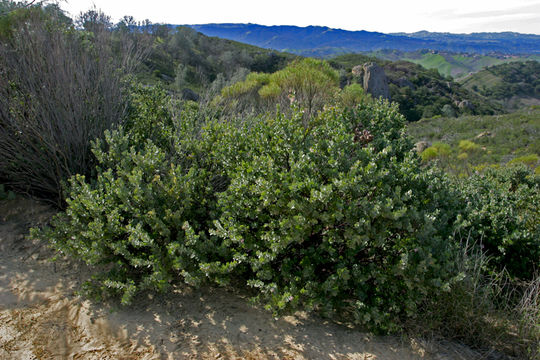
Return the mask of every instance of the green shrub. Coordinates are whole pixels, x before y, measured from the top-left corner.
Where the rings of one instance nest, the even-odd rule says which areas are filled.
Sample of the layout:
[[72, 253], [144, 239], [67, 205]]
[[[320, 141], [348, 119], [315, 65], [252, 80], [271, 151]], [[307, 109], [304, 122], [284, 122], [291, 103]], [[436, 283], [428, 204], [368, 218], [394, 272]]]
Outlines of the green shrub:
[[345, 87], [340, 94], [339, 102], [345, 106], [352, 107], [362, 103], [364, 103], [372, 100], [371, 95], [364, 90], [362, 85], [358, 84], [352, 84]]
[[438, 149], [432, 146], [427, 148], [420, 154], [420, 155], [423, 161], [426, 162], [434, 160], [438, 157]]
[[540, 178], [534, 175], [531, 170], [523, 166], [516, 166], [501, 169], [488, 168], [484, 173], [474, 174], [466, 179], [456, 181], [465, 206], [463, 214], [457, 220], [456, 227], [464, 238], [469, 238], [482, 245], [487, 253], [493, 258], [492, 263], [495, 269], [500, 270], [504, 268], [514, 277], [530, 279], [534, 276], [534, 272], [540, 268]]
[[513, 159], [508, 162], [508, 165], [517, 164], [523, 164], [531, 168], [535, 168], [538, 163], [539, 163], [540, 159], [539, 155], [533, 154], [528, 154], [530, 155], [521, 156]]
[[459, 143], [458, 147], [462, 152], [469, 153], [476, 151], [480, 149], [480, 146], [477, 144], [471, 141], [467, 140], [461, 140]]
[[0, 200], [11, 200], [15, 199], [15, 194], [10, 190], [6, 191], [5, 188], [4, 184], [0, 184]]
[[452, 265], [447, 260], [453, 244], [446, 240], [451, 211], [445, 211], [452, 198], [445, 192], [444, 180], [430, 171], [421, 170], [411, 144], [403, 133], [404, 119], [395, 108], [381, 102], [363, 105], [352, 111], [336, 109], [327, 110], [317, 117], [312, 127], [304, 128], [301, 114], [290, 117], [281, 116], [248, 124], [233, 131], [230, 140], [215, 145], [216, 149], [240, 141], [239, 147], [246, 149], [227, 171], [230, 181], [228, 188], [218, 196], [222, 214], [213, 231], [232, 253], [231, 261], [210, 263], [202, 266], [213, 276], [242, 278], [259, 292], [258, 299], [275, 312], [299, 308], [316, 309], [326, 314], [337, 312], [349, 314], [350, 320], [378, 331], [395, 331], [404, 318], [416, 315], [418, 304], [435, 292], [444, 291], [452, 276]]
[[91, 265], [104, 267], [87, 287], [97, 294], [118, 294], [122, 296], [122, 303], [129, 303], [134, 294], [145, 289], [163, 291], [181, 272], [187, 278], [197, 271], [199, 262], [209, 262], [211, 256], [218, 256], [219, 249], [204, 232], [210, 225], [211, 218], [215, 211], [213, 179], [204, 167], [204, 150], [202, 156], [191, 140], [196, 133], [197, 117], [188, 110], [181, 115], [182, 123], [175, 126], [168, 111], [169, 103], [163, 91], [138, 87], [133, 92], [134, 103], [125, 126], [106, 133], [104, 141], [94, 141], [93, 150], [98, 162], [96, 181], [90, 182], [83, 176], [78, 175], [70, 179], [66, 211], [56, 216], [51, 223], [52, 227], [39, 234], [34, 231], [34, 235], [50, 239], [53, 246], [61, 253], [82, 260]]
[[[188, 108], [176, 122], [163, 110], [169, 105], [158, 90], [137, 89], [131, 116], [125, 126], [106, 133], [105, 141], [95, 143], [93, 149], [99, 164], [96, 181], [89, 184], [82, 175], [72, 178], [66, 212], [58, 215], [44, 234], [60, 252], [83, 260], [100, 270], [91, 288], [100, 294], [121, 294], [123, 303], [128, 303], [136, 292], [147, 289], [162, 291], [176, 278], [194, 286], [207, 279], [221, 284], [242, 280], [257, 290], [259, 300], [277, 313], [297, 308], [317, 309], [324, 313], [349, 314], [354, 322], [382, 332], [397, 330], [404, 319], [416, 316], [417, 306], [434, 293], [448, 289], [454, 275], [454, 265], [449, 261], [454, 245], [447, 241], [454, 219], [452, 198], [445, 179], [432, 170], [422, 170], [410, 143], [403, 133], [404, 120], [395, 107], [382, 102], [364, 104], [353, 110], [333, 108], [323, 112], [306, 127], [303, 113], [297, 110], [290, 116], [279, 115], [236, 122], [211, 121], [202, 127], [196, 113]], [[153, 122], [152, 132], [146, 132], [149, 117]]]
[[433, 145], [425, 149], [420, 155], [423, 161], [426, 162], [431, 161], [437, 159], [443, 159], [449, 156], [451, 152], [451, 148], [450, 145], [440, 142], [434, 142]]

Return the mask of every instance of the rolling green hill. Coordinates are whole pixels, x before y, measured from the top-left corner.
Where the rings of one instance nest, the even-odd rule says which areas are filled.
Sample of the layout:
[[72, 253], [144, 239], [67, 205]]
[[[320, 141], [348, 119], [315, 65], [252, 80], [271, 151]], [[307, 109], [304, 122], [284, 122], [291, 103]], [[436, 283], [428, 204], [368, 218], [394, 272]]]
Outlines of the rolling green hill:
[[540, 166], [540, 107], [532, 107], [528, 109], [508, 114], [489, 116], [467, 116], [456, 118], [447, 118], [425, 119], [408, 125], [407, 131], [415, 142], [424, 141], [431, 145], [441, 147], [440, 142], [447, 149], [443, 155], [435, 156], [443, 167], [451, 171], [459, 173], [465, 173], [488, 166], [498, 166], [513, 162], [521, 162], [533, 168]]
[[540, 56], [536, 55], [508, 55], [492, 54], [486, 55], [462, 53], [456, 53], [424, 50], [411, 52], [407, 52], [395, 50], [381, 50], [377, 51], [364, 53], [367, 55], [376, 57], [382, 59], [395, 61], [400, 60], [406, 60], [423, 66], [428, 69], [437, 69], [443, 76], [451, 76], [456, 79], [459, 79], [481, 70], [485, 67], [512, 62], [523, 62], [533, 60], [540, 61]]
[[464, 87], [484, 97], [493, 99], [501, 104], [506, 108], [510, 110], [525, 106], [536, 105], [540, 105], [540, 62], [536, 61], [528, 61], [526, 62], [515, 62], [488, 67], [474, 74], [469, 75], [460, 81]]

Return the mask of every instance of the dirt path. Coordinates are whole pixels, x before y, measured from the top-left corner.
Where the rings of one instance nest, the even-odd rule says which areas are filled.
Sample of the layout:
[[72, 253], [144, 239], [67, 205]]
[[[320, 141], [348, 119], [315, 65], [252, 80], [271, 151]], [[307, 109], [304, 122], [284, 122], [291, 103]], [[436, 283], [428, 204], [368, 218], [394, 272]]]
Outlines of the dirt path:
[[229, 359], [475, 359], [479, 355], [458, 344], [426, 342], [390, 337], [376, 337], [302, 313], [274, 320], [271, 314], [253, 307], [240, 295], [220, 289], [176, 289], [167, 295], [141, 298], [134, 307], [116, 309], [102, 304], [98, 305], [74, 295], [75, 290], [89, 272], [84, 266], [67, 261], [61, 261], [54, 264], [47, 260], [53, 255], [44, 243], [31, 242], [24, 237], [31, 226], [45, 223], [53, 213], [47, 206], [25, 199], [0, 202], [0, 359]]

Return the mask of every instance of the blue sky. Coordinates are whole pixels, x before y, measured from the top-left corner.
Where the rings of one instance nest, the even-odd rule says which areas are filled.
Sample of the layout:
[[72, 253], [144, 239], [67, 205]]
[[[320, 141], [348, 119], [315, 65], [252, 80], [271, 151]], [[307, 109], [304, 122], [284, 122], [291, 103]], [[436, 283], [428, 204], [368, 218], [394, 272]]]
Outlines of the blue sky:
[[443, 1], [431, 0], [373, 1], [317, 0], [305, 1], [283, 0], [260, 1], [252, 0], [224, 0], [218, 1], [198, 0], [62, 0], [59, 5], [73, 16], [94, 6], [112, 17], [114, 22], [126, 15], [130, 15], [139, 20], [148, 19], [156, 23], [185, 24], [218, 23], [230, 22], [234, 23], [247, 22], [269, 25], [320, 25], [349, 30], [363, 30], [385, 32], [412, 32], [421, 30], [464, 33], [477, 32], [494, 32], [511, 31], [540, 34], [540, 0], [461, 0]]

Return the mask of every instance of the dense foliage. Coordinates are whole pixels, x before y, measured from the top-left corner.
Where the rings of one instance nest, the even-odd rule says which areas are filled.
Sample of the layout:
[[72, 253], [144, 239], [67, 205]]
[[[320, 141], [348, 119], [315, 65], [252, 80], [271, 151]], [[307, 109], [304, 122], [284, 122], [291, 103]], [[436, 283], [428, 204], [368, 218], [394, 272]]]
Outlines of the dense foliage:
[[489, 169], [482, 173], [475, 174], [466, 180], [457, 181], [465, 208], [462, 215], [457, 220], [456, 229], [462, 238], [479, 244], [486, 253], [491, 257], [490, 270], [495, 269], [499, 271], [504, 268], [508, 271], [511, 276], [523, 279], [532, 279], [540, 269], [540, 176], [534, 175], [530, 169], [522, 165], [498, 169]]
[[278, 104], [285, 111], [293, 102], [305, 110], [306, 119], [311, 118], [327, 104], [331, 103], [337, 96], [339, 91], [338, 74], [328, 63], [324, 61], [307, 58], [293, 62], [283, 69], [272, 74], [256, 73], [249, 74], [245, 81], [239, 82], [222, 89], [221, 94], [215, 101], [224, 102], [237, 113], [248, 110], [252, 112], [259, 113], [275, 110]]
[[445, 238], [449, 231], [448, 212], [443, 212], [449, 198], [439, 178], [432, 173], [421, 171], [402, 130], [404, 121], [395, 108], [376, 102], [348, 111], [333, 109], [321, 113], [308, 128], [303, 127], [300, 116], [280, 117], [238, 130], [235, 137], [246, 150], [230, 173], [230, 186], [217, 197], [223, 212], [213, 231], [233, 253], [231, 261], [214, 265], [208, 268], [221, 274], [238, 273], [260, 292], [259, 297], [273, 310], [294, 309], [300, 306], [329, 314], [335, 311], [348, 312], [350, 320], [379, 331], [396, 329], [402, 319], [415, 315], [417, 306], [425, 297], [449, 287], [452, 265], [447, 261], [452, 246]]
[[[96, 142], [94, 152], [99, 161], [97, 181], [90, 183], [80, 176], [72, 178], [66, 212], [58, 215], [46, 235], [61, 252], [80, 258], [92, 265], [104, 264], [109, 270], [97, 278], [98, 289], [121, 293], [127, 303], [135, 292], [145, 289], [163, 289], [178, 276], [191, 285], [208, 280], [224, 283], [240, 278], [258, 290], [259, 298], [275, 311], [305, 307], [329, 313], [336, 311], [351, 313], [356, 322], [380, 330], [396, 330], [402, 319], [415, 315], [416, 307], [429, 294], [447, 289], [453, 275], [449, 256], [452, 246], [445, 238], [450, 234], [451, 212], [446, 211], [450, 198], [440, 177], [421, 169], [403, 132], [404, 120], [395, 108], [383, 103], [367, 103], [353, 110], [334, 108], [322, 112], [307, 125], [300, 111], [288, 116], [263, 117], [240, 123], [212, 121], [197, 131], [197, 116], [184, 112], [178, 122], [169, 122], [161, 94], [139, 88], [140, 101], [135, 102], [134, 116], [125, 126], [107, 134], [105, 143]], [[140, 135], [150, 122], [154, 125], [151, 134], [144, 139]]]
[[94, 265], [106, 264], [108, 268], [95, 279], [105, 292], [122, 294], [124, 303], [129, 302], [135, 292], [145, 289], [164, 290], [180, 271], [189, 272], [193, 269], [198, 269], [199, 262], [206, 262], [206, 252], [214, 253], [218, 248], [198, 233], [210, 226], [209, 220], [215, 212], [211, 174], [204, 170], [204, 158], [189, 146], [189, 138], [193, 136], [196, 117], [190, 115], [189, 108], [182, 114], [182, 124], [174, 124], [170, 112], [170, 104], [163, 91], [138, 88], [133, 90], [131, 115], [123, 126], [106, 133], [104, 141], [95, 141], [93, 151], [98, 161], [96, 181], [90, 182], [83, 176], [77, 175], [70, 180], [68, 206], [65, 213], [61, 213], [52, 221], [53, 229], [46, 233], [58, 250]]

